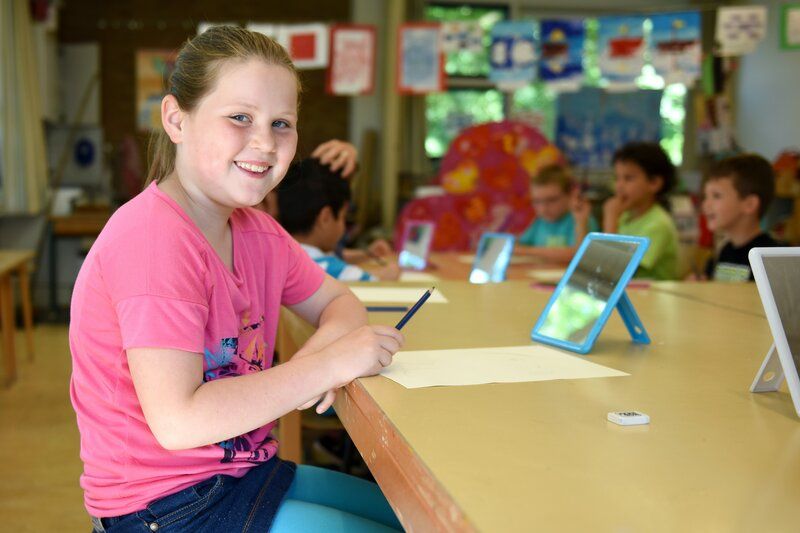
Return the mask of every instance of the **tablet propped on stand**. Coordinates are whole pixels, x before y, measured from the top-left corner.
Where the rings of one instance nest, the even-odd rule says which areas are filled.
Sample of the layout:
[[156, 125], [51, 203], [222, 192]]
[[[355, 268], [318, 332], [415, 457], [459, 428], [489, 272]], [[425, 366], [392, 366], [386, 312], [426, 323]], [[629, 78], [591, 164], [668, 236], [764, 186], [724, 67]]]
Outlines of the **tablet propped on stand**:
[[748, 255], [752, 271], [773, 338], [773, 344], [769, 350], [751, 386], [751, 392], [766, 392], [777, 391], [785, 378], [796, 412], [800, 417], [800, 377], [797, 372], [800, 367], [800, 247], [752, 248]]
[[478, 245], [472, 270], [469, 277], [469, 282], [477, 284], [503, 282], [506, 277], [506, 272], [512, 256], [515, 239], [513, 234], [488, 232], [483, 234]]
[[650, 340], [625, 291], [626, 286], [634, 274], [649, 244], [649, 239], [642, 237], [596, 233], [591, 233], [586, 236], [533, 328], [531, 335], [533, 340], [583, 354], [590, 351], [613, 310], [617, 308], [634, 342], [648, 345]]
[[402, 245], [402, 248], [398, 258], [398, 263], [401, 268], [416, 270], [424, 270], [428, 261], [428, 256], [433, 237], [435, 227], [432, 222], [418, 221], [411, 221], [406, 224]]

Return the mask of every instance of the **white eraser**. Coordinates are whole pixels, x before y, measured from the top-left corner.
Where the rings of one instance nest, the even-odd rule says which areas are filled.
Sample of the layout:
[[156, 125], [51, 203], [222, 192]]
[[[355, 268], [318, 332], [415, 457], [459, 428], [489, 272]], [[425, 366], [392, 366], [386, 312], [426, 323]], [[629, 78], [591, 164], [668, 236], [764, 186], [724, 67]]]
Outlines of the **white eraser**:
[[612, 422], [619, 425], [638, 425], [649, 424], [650, 418], [648, 415], [637, 411], [618, 411], [614, 412], [608, 412], [607, 419]]

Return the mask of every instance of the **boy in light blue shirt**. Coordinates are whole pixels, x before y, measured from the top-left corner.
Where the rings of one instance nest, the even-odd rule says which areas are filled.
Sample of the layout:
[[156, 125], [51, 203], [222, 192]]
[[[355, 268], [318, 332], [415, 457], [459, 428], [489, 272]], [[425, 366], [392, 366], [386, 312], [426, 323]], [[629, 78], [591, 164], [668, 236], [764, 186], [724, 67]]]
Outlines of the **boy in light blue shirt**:
[[590, 204], [580, 194], [567, 170], [561, 165], [552, 165], [544, 168], [532, 179], [531, 186], [532, 203], [536, 213], [536, 218], [520, 237], [515, 252], [522, 255], [535, 256], [554, 262], [568, 262], [574, 254], [578, 246], [589, 231], [597, 231], [599, 227], [596, 221], [590, 214]]

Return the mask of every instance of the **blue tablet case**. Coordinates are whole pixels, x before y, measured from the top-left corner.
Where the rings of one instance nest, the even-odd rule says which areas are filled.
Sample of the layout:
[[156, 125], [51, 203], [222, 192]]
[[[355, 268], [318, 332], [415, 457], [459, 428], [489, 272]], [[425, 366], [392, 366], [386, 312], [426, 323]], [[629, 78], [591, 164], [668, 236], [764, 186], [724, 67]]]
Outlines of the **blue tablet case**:
[[[533, 328], [531, 338], [537, 341], [584, 354], [591, 350], [597, 337], [614, 309], [618, 310], [625, 325], [635, 343], [650, 344], [650, 339], [641, 321], [625, 291], [626, 286], [635, 273], [641, 260], [649, 245], [649, 239], [642, 237], [596, 233], [589, 233], [582, 243]], [[579, 341], [556, 337], [543, 330], [549, 315], [561, 298], [572, 299], [576, 296], [585, 298], [588, 305], [599, 306], [598, 302], [593, 302], [592, 283], [605, 284], [607, 289], [609, 283], [609, 279], [601, 279], [603, 265], [594, 266], [593, 270], [596, 274], [596, 279], [592, 280], [592, 274], [587, 275], [587, 264], [580, 263], [587, 260], [587, 252], [591, 247], [603, 243], [608, 243], [597, 250], [602, 249], [609, 263], [618, 268], [624, 263], [624, 269], [616, 280], [604, 305], [585, 336]], [[575, 290], [570, 283], [572, 276], [581, 265], [581, 275], [586, 279], [586, 291]], [[627, 252], [622, 250], [622, 246], [635, 247], [632, 254], [626, 258]]]

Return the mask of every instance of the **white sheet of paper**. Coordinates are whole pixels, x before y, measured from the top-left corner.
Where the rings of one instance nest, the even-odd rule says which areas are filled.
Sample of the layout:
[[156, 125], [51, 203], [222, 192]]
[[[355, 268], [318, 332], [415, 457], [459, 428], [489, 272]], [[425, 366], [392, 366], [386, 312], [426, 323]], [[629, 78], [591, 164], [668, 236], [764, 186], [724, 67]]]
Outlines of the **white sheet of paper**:
[[402, 282], [432, 282], [439, 281], [438, 277], [429, 273], [421, 272], [403, 271], [400, 276], [399, 281]]
[[[421, 288], [378, 287], [369, 287], [359, 286], [350, 288], [359, 300], [364, 303], [416, 303], [427, 289]], [[447, 303], [448, 301], [442, 293], [437, 289], [432, 294], [427, 301], [427, 304], [434, 303]]]
[[395, 355], [392, 365], [384, 369], [381, 374], [407, 388], [415, 388], [435, 386], [448, 386], [538, 381], [625, 376], [629, 374], [591, 362], [582, 357], [570, 355], [555, 349], [541, 345], [399, 352]]
[[540, 282], [556, 282], [560, 281], [566, 271], [563, 269], [542, 269], [540, 270], [531, 270], [527, 273], [530, 277]]

